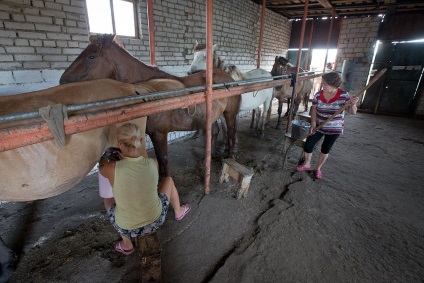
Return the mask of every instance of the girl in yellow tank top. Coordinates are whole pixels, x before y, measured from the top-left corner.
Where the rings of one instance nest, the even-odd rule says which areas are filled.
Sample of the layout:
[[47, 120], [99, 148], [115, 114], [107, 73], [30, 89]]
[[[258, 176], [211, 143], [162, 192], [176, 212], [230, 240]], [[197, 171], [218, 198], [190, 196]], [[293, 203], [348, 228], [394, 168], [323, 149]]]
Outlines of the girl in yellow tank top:
[[148, 157], [146, 150], [141, 148], [143, 135], [137, 125], [130, 123], [126, 123], [118, 128], [117, 133], [118, 145], [122, 152], [122, 160], [116, 162], [112, 161], [106, 163], [99, 168], [101, 174], [108, 179], [113, 189], [113, 194], [115, 199], [115, 203], [106, 208], [112, 225], [118, 232], [121, 236], [122, 240], [115, 243], [115, 250], [126, 255], [133, 253], [134, 249], [131, 239], [156, 232], [164, 223], [169, 204], [173, 207], [176, 221], [181, 221], [191, 208], [190, 204], [181, 205], [176, 187], [171, 177], [167, 177], [158, 185], [158, 167], [156, 161]]

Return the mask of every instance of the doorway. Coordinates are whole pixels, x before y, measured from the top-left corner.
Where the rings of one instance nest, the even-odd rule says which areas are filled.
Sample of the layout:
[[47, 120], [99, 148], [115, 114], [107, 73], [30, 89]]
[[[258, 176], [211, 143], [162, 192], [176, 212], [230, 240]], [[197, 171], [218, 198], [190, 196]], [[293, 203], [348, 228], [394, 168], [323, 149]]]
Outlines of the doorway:
[[422, 80], [424, 61], [424, 41], [416, 42], [378, 42], [377, 45], [373, 62], [371, 68], [370, 79], [382, 69], [387, 68], [387, 71], [383, 79], [379, 81], [369, 88], [365, 95], [362, 103], [360, 107], [363, 111], [383, 114], [405, 116], [413, 116], [417, 107], [419, 95], [423, 84]]

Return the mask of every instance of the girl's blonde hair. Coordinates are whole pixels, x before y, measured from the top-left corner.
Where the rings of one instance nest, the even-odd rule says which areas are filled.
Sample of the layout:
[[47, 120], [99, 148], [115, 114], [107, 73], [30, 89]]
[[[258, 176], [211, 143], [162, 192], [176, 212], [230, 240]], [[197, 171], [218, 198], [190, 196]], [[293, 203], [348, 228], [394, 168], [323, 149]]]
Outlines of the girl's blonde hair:
[[131, 123], [127, 123], [120, 126], [117, 130], [117, 140], [121, 143], [128, 147], [132, 147], [138, 149], [141, 147], [142, 143], [142, 133], [138, 126], [135, 124]]

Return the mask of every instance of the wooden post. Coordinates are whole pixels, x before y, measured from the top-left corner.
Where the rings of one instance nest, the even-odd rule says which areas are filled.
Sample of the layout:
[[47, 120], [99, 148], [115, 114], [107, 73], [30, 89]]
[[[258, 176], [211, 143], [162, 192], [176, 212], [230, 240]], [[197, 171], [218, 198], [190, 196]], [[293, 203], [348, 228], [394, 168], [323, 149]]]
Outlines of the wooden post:
[[154, 24], [153, 11], [153, 5], [152, 0], [148, 0], [147, 3], [148, 17], [149, 37], [150, 57], [150, 61], [152, 66], [156, 66], [155, 40]]
[[213, 67], [212, 69], [213, 63], [212, 61], [213, 57], [213, 52], [212, 48], [213, 44], [213, 0], [207, 0], [206, 7], [206, 129], [205, 162], [205, 194], [209, 194], [210, 188], [210, 176], [211, 154], [211, 142], [212, 136], [211, 132], [212, 120], [212, 86], [213, 76], [212, 78]]
[[309, 39], [308, 48], [307, 54], [305, 60], [305, 70], [311, 70], [308, 67], [309, 63], [309, 59], [311, 50], [311, 45], [313, 36], [314, 24], [314, 19], [312, 19], [310, 31], [310, 35]]
[[162, 280], [161, 271], [161, 253], [162, 249], [160, 243], [157, 233], [153, 233], [142, 237], [137, 238], [137, 245], [139, 248], [139, 252], [141, 256], [142, 278], [142, 282], [159, 282]]
[[[301, 57], [303, 44], [305, 31], [307, 14], [308, 12], [309, 0], [305, 0], [305, 4], [303, 17], [302, 22], [301, 33], [299, 43], [299, 48], [297, 62], [296, 67], [295, 80], [297, 83]], [[289, 114], [286, 132], [290, 132], [291, 128], [292, 119], [292, 115], [294, 108], [294, 102], [296, 91], [296, 83], [293, 87], [292, 97]]]
[[328, 36], [327, 43], [326, 55], [325, 56], [323, 72], [325, 72], [326, 68], [327, 61], [328, 55], [328, 51], [331, 39], [332, 32], [333, 28], [334, 19], [336, 14], [335, 9], [332, 10], [332, 15], [330, 25]]
[[266, 0], [263, 0], [262, 7], [261, 17], [260, 32], [258, 48], [258, 52], [257, 67], [258, 68], [260, 67], [261, 55], [262, 44], [263, 38], [264, 19], [265, 15], [266, 5]]

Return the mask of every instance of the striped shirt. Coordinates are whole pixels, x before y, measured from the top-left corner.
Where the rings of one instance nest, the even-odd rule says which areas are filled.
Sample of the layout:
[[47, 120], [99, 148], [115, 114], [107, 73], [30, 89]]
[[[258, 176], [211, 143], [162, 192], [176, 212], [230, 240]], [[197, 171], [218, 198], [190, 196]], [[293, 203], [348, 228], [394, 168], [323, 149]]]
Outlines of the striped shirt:
[[[321, 124], [332, 115], [336, 112], [348, 102], [351, 98], [347, 92], [341, 89], [338, 89], [336, 94], [333, 98], [328, 101], [324, 98], [323, 90], [316, 93], [312, 101], [312, 106], [316, 106], [316, 122], [318, 127]], [[319, 131], [324, 134], [342, 134], [344, 126], [344, 119], [345, 111], [343, 111], [322, 127]]]

